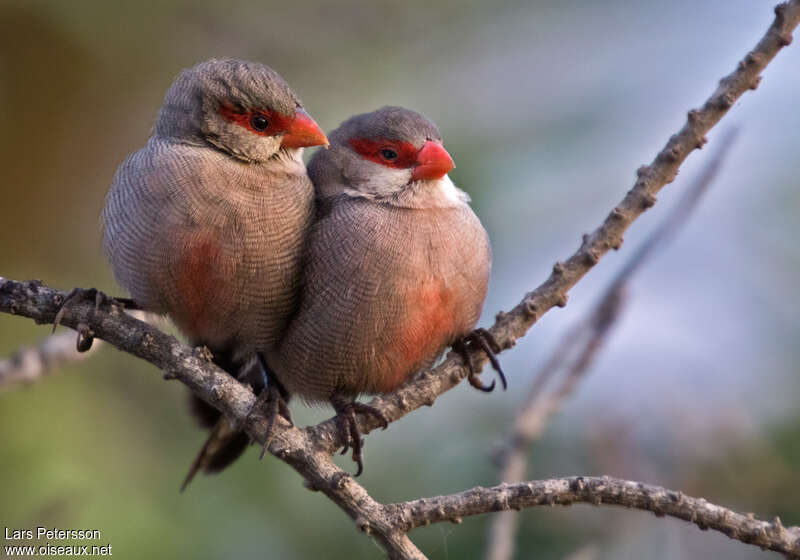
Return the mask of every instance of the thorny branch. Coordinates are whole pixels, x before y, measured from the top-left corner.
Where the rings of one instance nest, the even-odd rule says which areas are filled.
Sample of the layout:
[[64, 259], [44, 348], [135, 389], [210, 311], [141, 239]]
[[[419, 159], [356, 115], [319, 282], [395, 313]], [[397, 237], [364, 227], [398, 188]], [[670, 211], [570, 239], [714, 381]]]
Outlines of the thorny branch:
[[[800, 0], [792, 0], [776, 7], [776, 18], [765, 35], [740, 63], [735, 71], [721, 80], [718, 88], [700, 109], [690, 111], [686, 123], [649, 165], [640, 167], [636, 183], [595, 232], [585, 236], [577, 252], [563, 262], [556, 263], [549, 278], [509, 312], [500, 312], [489, 331], [505, 350], [513, 346], [544, 313], [555, 306], [565, 306], [568, 292], [609, 249], [620, 247], [623, 233], [639, 215], [656, 202], [656, 195], [664, 185], [672, 181], [688, 154], [705, 143], [705, 136], [746, 90], [757, 88], [761, 73], [782, 47], [790, 44], [792, 31], [800, 22]], [[354, 479], [331, 462], [330, 455], [344, 441], [333, 419], [303, 430], [282, 425], [275, 427], [268, 451], [300, 472], [309, 487], [322, 492], [354, 519], [360, 530], [372, 534], [392, 559], [424, 559], [405, 532], [423, 522], [503, 509], [505, 493], [500, 489], [477, 489], [458, 495], [436, 498], [443, 508], [430, 511], [422, 507], [405, 510], [403, 504], [383, 505], [375, 501]], [[74, 329], [83, 324], [101, 339], [162, 369], [166, 377], [180, 380], [196, 394], [242, 426], [253, 439], [263, 444], [266, 424], [263, 418], [246, 419], [255, 399], [252, 392], [209, 361], [207, 353], [191, 349], [170, 336], [107, 303], [96, 308], [93, 302], [83, 301], [68, 307], [61, 323]], [[392, 422], [423, 405], [431, 405], [439, 395], [457, 385], [468, 373], [460, 357], [451, 352], [443, 363], [387, 397], [374, 399], [372, 403]], [[23, 283], [0, 278], [0, 311], [25, 316], [41, 323], [52, 323], [66, 295], [35, 282]], [[764, 538], [752, 539], [749, 523], [759, 523], [745, 516], [725, 515], [737, 529], [721, 530], [733, 538], [800, 556], [796, 527], [775, 531], [763, 524]], [[598, 500], [630, 506], [641, 501], [614, 501], [613, 496], [593, 484], [580, 492], [590, 502]], [[703, 505], [701, 501], [685, 499], [673, 506], [678, 517], [692, 521], [694, 512], [691, 504]], [[363, 433], [378, 428], [378, 422], [366, 416], [359, 421]], [[486, 357], [473, 350], [473, 363], [477, 368], [485, 365]], [[513, 496], [506, 503], [526, 507], [535, 503]], [[717, 528], [706, 518], [693, 517], [706, 527]], [[672, 513], [666, 502], [658, 502], [664, 513]], [[403, 524], [397, 525], [397, 511], [404, 511]], [[713, 511], [724, 511], [708, 504]]]
[[[687, 220], [718, 172], [736, 136], [735, 130], [726, 135], [708, 164], [658, 228], [641, 244], [614, 278], [600, 300], [584, 319], [569, 330], [536, 375], [524, 402], [516, 416], [510, 437], [498, 454], [501, 482], [519, 482], [528, 478], [526, 453], [531, 443], [541, 435], [547, 422], [573, 393], [578, 384], [584, 377], [608, 339], [608, 334], [624, 310], [626, 286], [635, 272], [640, 269], [656, 248], [662, 246]], [[514, 538], [519, 517], [507, 510], [494, 517], [490, 527], [487, 549], [487, 560], [508, 560], [514, 555]], [[544, 388], [558, 372], [562, 374], [557, 386], [550, 392], [544, 395]]]
[[800, 556], [800, 527], [785, 528], [777, 516], [772, 522], [760, 521], [749, 515], [744, 515], [697, 498], [688, 497], [682, 493], [638, 482], [604, 477], [570, 477], [501, 485], [489, 488], [478, 487], [456, 494], [423, 499], [387, 506], [392, 512], [395, 507], [403, 527], [410, 528], [437, 522], [457, 520], [464, 516], [546, 505], [570, 505], [578, 503], [615, 505], [650, 511], [659, 517], [670, 516], [693, 523], [703, 530], [712, 529], [740, 541], [795, 557]]

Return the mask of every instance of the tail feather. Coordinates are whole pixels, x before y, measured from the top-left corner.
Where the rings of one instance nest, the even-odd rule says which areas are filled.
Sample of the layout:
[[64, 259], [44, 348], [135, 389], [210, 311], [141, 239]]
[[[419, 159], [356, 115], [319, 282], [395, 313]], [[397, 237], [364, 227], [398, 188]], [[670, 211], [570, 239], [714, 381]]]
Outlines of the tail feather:
[[180, 489], [182, 493], [200, 470], [207, 473], [219, 472], [238, 458], [246, 449], [250, 442], [247, 434], [237, 429], [225, 418], [220, 418], [192, 463]]

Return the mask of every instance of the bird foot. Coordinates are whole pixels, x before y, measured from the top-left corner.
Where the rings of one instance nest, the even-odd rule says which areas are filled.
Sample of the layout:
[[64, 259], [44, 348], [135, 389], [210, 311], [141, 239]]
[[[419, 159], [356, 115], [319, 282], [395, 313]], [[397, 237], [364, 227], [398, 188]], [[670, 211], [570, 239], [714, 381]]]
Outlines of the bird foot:
[[357, 465], [357, 471], [354, 476], [358, 477], [363, 471], [363, 460], [362, 453], [364, 442], [361, 436], [361, 432], [357, 424], [356, 417], [356, 413], [372, 416], [380, 421], [383, 429], [388, 428], [388, 420], [380, 410], [372, 406], [354, 401], [343, 403], [336, 399], [332, 399], [332, 404], [338, 415], [345, 424], [346, 442], [341, 454], [344, 455], [352, 448], [352, 459]]
[[496, 354], [500, 352], [501, 348], [491, 333], [487, 329], [479, 328], [474, 330], [453, 344], [453, 349], [461, 355], [469, 370], [468, 381], [475, 388], [484, 392], [490, 392], [494, 390], [496, 384], [494, 380], [489, 385], [485, 385], [480, 381], [479, 374], [475, 372], [469, 352], [471, 347], [476, 346], [485, 352], [493, 368], [497, 373], [503, 386], [503, 390], [507, 390], [507, 381]]
[[257, 354], [258, 364], [263, 378], [264, 388], [259, 394], [246, 419], [247, 424], [255, 414], [262, 414], [267, 421], [266, 433], [259, 459], [263, 459], [268, 445], [271, 440], [273, 426], [278, 416], [282, 416], [288, 423], [290, 427], [294, 426], [288, 405], [288, 394], [270, 372], [263, 355]]
[[272, 431], [276, 420], [280, 415], [288, 422], [289, 426], [294, 426], [287, 403], [278, 387], [271, 385], [265, 388], [258, 396], [246, 419], [247, 424], [256, 416], [263, 416], [267, 421], [267, 425], [264, 442], [259, 458], [260, 460], [264, 457], [267, 448], [272, 438]]
[[[94, 301], [96, 312], [102, 305], [107, 304], [117, 305], [125, 309], [140, 309], [133, 300], [128, 298], [113, 298], [106, 295], [105, 293], [94, 288], [85, 289], [81, 288], [74, 288], [67, 295], [60, 307], [54, 319], [52, 332], [54, 332], [61, 322], [68, 308], [82, 300]], [[78, 335], [76, 347], [79, 352], [86, 352], [91, 348], [94, 338], [94, 332], [84, 323], [79, 323], [76, 328]]]

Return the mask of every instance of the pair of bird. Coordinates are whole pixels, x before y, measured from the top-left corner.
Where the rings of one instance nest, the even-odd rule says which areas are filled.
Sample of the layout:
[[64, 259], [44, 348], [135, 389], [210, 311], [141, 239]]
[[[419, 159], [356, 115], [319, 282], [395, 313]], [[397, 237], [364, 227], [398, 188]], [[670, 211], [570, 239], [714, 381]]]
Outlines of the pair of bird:
[[[354, 401], [359, 394], [388, 394], [435, 361], [447, 347], [478, 344], [488, 352], [493, 341], [473, 329], [479, 317], [487, 289], [491, 258], [488, 235], [468, 205], [469, 198], [446, 175], [455, 166], [435, 125], [416, 112], [393, 106], [347, 119], [327, 139], [282, 77], [263, 64], [227, 59], [211, 59], [181, 73], [168, 90], [146, 147], [129, 156], [117, 171], [103, 209], [104, 247], [116, 277], [138, 308], [169, 316], [193, 344], [208, 346], [217, 365], [253, 386], [271, 425], [279, 413], [291, 422], [286, 404], [291, 394], [310, 402], [330, 402], [344, 420], [360, 474], [362, 439], [355, 424], [355, 412], [376, 414], [376, 410]], [[213, 472], [224, 468], [246, 448], [249, 439], [205, 403], [196, 399], [193, 409], [211, 434], [188, 474], [184, 487], [198, 470]], [[304, 146], [328, 146], [314, 153], [307, 170], [301, 158]], [[486, 388], [474, 373], [469, 379], [477, 388]]]

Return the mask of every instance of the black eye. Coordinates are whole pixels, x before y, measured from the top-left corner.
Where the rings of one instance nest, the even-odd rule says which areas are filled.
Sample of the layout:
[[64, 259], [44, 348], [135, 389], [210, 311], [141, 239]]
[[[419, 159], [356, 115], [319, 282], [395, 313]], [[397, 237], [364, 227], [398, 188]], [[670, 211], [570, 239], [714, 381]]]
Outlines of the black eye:
[[269, 126], [269, 121], [264, 115], [260, 114], [255, 114], [250, 118], [250, 123], [253, 128], [258, 131], [262, 131], [266, 130]]
[[383, 158], [387, 160], [393, 160], [397, 158], [398, 156], [397, 152], [393, 150], [388, 148], [383, 148], [380, 153]]

